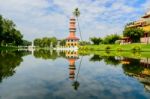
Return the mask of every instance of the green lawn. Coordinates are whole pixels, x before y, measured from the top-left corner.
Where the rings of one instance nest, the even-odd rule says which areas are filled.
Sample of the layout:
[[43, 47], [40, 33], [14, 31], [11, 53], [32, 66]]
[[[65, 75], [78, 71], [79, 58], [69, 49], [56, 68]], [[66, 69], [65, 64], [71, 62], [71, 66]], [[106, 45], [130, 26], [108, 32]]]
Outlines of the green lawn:
[[78, 49], [83, 50], [87, 50], [85, 51], [89, 50], [92, 51], [90, 50], [99, 51], [108, 51], [106, 50], [113, 51], [150, 51], [150, 44], [145, 44], [136, 43], [132, 44], [127, 44], [123, 45], [117, 44], [107, 44], [93, 45], [80, 46], [80, 48]]
[[106, 56], [116, 56], [123, 57], [134, 58], [138, 59], [143, 58], [150, 58], [150, 53], [148, 52], [137, 52], [123, 51], [119, 52], [121, 51], [94, 51], [86, 50], [88, 51], [82, 50], [83, 51], [79, 50], [79, 54], [82, 55], [89, 55], [94, 54], [92, 55]]

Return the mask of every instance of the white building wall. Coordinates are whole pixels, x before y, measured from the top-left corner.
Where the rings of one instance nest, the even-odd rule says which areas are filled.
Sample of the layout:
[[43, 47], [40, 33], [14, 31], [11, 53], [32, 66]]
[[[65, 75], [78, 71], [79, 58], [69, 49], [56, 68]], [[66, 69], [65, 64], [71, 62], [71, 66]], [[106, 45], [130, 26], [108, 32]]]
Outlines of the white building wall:
[[140, 37], [140, 42], [143, 43], [149, 43], [150, 45], [150, 37], [142, 37], [141, 39]]

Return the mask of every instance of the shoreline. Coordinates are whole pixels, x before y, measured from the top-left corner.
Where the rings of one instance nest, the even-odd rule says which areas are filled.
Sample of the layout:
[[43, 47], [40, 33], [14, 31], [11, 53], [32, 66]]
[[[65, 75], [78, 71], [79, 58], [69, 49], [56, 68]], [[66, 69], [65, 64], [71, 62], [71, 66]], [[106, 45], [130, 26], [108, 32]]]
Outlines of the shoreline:
[[150, 44], [142, 44], [138, 43], [135, 43], [131, 44], [127, 44], [123, 45], [117, 44], [106, 44], [94, 45], [90, 45], [80, 46], [79, 49], [81, 51], [117, 51], [122, 52], [120, 51], [131, 52], [150, 52]]

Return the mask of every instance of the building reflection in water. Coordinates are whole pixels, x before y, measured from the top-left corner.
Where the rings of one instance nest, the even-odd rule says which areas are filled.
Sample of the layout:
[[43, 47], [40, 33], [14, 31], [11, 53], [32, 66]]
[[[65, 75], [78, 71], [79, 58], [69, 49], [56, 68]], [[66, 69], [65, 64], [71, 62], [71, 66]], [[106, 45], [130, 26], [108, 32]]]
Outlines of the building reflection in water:
[[143, 83], [146, 90], [150, 92], [150, 59], [148, 58], [144, 58], [140, 60], [141, 66], [145, 67], [144, 68], [142, 72], [143, 75], [145, 75], [145, 77], [142, 77], [138, 80]]
[[79, 86], [80, 85], [78, 81], [78, 77], [80, 65], [78, 69], [76, 69], [76, 65], [75, 64], [76, 60], [80, 59], [79, 58], [78, 53], [77, 51], [66, 51], [66, 57], [69, 62], [69, 78], [72, 82], [73, 81], [72, 85], [75, 90], [77, 90]]
[[130, 76], [131, 77], [135, 78], [144, 85], [145, 90], [149, 92], [150, 92], [150, 59], [148, 58], [135, 59], [129, 58], [123, 58], [120, 60], [123, 67], [123, 69], [126, 75]]
[[103, 61], [107, 64], [111, 64], [109, 65], [113, 66], [115, 65], [116, 66], [120, 64], [122, 65], [123, 70], [126, 75], [136, 79], [141, 83], [143, 84], [146, 91], [150, 92], [150, 58], [145, 58], [137, 59], [125, 57], [117, 56], [107, 56], [93, 55], [90, 60], [91, 61], [100, 61], [105, 60]]

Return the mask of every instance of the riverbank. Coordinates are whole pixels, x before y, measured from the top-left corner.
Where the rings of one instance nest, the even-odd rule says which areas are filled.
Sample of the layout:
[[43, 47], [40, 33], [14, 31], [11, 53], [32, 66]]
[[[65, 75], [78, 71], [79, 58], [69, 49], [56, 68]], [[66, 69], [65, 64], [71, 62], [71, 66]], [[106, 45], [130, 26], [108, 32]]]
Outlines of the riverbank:
[[135, 51], [146, 52], [150, 52], [150, 44], [145, 44], [136, 43], [132, 44], [127, 44], [123, 45], [117, 44], [107, 44], [93, 45], [80, 46], [79, 49], [81, 51], [131, 51], [129, 52], [133, 51], [131, 52]]
[[17, 50], [18, 48], [19, 47], [11, 46], [13, 47], [7, 46], [0, 46], [0, 50]]
[[148, 52], [137, 52], [123, 51], [94, 51], [86, 50], [88, 51], [82, 50], [83, 51], [79, 50], [78, 54], [79, 52], [79, 54], [84, 56], [85, 55], [91, 55], [91, 54], [95, 55], [104, 56], [112, 56], [125, 57], [137, 59], [144, 58], [150, 58], [150, 53]]

